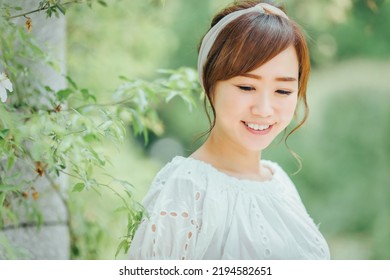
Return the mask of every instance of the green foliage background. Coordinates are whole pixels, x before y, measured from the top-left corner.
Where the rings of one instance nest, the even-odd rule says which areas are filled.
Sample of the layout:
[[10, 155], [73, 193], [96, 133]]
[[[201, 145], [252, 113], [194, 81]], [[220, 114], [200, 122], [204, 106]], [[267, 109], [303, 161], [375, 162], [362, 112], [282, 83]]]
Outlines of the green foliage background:
[[[313, 71], [309, 85], [308, 98], [311, 111], [307, 124], [289, 139], [290, 146], [303, 158], [303, 170], [292, 177], [309, 212], [329, 242], [332, 259], [390, 259], [390, 147], [387, 140], [390, 136], [390, 85], [386, 82], [390, 74], [390, 3], [386, 0], [346, 0], [338, 1], [306, 0], [285, 0], [285, 4], [291, 18], [296, 19], [307, 32], [312, 56]], [[95, 6], [91, 9], [82, 5], [76, 5], [67, 10], [68, 30], [67, 52], [68, 72], [80, 85], [96, 93], [101, 100], [109, 100], [109, 94], [121, 84], [120, 75], [148, 80], [158, 77], [157, 69], [166, 69], [182, 67], [196, 67], [197, 47], [202, 36], [207, 29], [212, 15], [231, 1], [225, 0], [208, 0], [186, 1], [178, 0], [152, 1], [107, 0], [107, 7]], [[153, 177], [165, 163], [151, 158], [151, 148], [159, 139], [167, 137], [176, 139], [184, 148], [183, 154], [188, 155], [201, 143], [193, 141], [198, 133], [207, 129], [207, 122], [200, 103], [190, 112], [181, 99], [173, 98], [172, 102], [159, 105], [158, 110], [163, 122], [164, 133], [151, 135], [147, 145], [138, 137], [131, 137], [121, 146], [105, 143], [95, 148], [109, 155], [111, 166], [107, 171], [113, 176], [130, 182], [136, 187], [135, 198], [140, 201], [145, 194]], [[79, 237], [78, 246], [72, 257], [83, 259], [113, 259], [118, 243], [126, 228], [126, 216], [122, 213], [113, 211], [121, 204], [118, 198], [110, 192], [103, 191], [100, 196], [86, 191], [71, 195], [71, 208]], [[276, 141], [265, 153], [263, 157], [279, 162], [290, 174], [297, 170], [296, 163], [283, 144]], [[126, 254], [120, 254], [117, 258], [126, 258]], [[97, 178], [103, 175], [95, 172]]]
[[[390, 8], [389, 1], [326, 1], [293, 0], [285, 2], [291, 17], [297, 20], [307, 32], [312, 55], [313, 69], [308, 95], [311, 114], [305, 127], [290, 138], [290, 145], [303, 159], [303, 169], [298, 175], [292, 176], [310, 213], [327, 239], [334, 259], [390, 259], [390, 148], [387, 140], [390, 135], [390, 86], [385, 82], [390, 73], [390, 39], [389, 32]], [[125, 73], [130, 76], [154, 77], [157, 68], [173, 68], [181, 66], [195, 67], [197, 48], [201, 37], [208, 27], [211, 15], [231, 1], [189, 1], [167, 0], [164, 5], [151, 1], [111, 1], [108, 8], [74, 9], [68, 14], [69, 46], [69, 72], [77, 75], [86, 85], [96, 88], [104, 97], [104, 91], [115, 86], [117, 75]], [[164, 163], [149, 160], [149, 148], [158, 137], [152, 138], [150, 144], [143, 148], [137, 140], [132, 139], [125, 149], [113, 154], [113, 173], [126, 177], [136, 185], [138, 198], [143, 198], [154, 175]], [[181, 101], [175, 100], [169, 104], [162, 105], [159, 110], [166, 130], [160, 137], [173, 137], [182, 143], [186, 155], [190, 154], [200, 143], [192, 144], [196, 134], [207, 129], [207, 123], [201, 106], [189, 113]], [[277, 161], [291, 173], [297, 170], [296, 163], [283, 145], [274, 143], [265, 153], [265, 157]], [[121, 227], [123, 221], [119, 218], [114, 221], [106, 217], [99, 219], [97, 213], [94, 218], [110, 229]], [[101, 248], [97, 249], [96, 258], [110, 258], [112, 254], [102, 241]], [[111, 229], [111, 236], [115, 241], [115, 235]]]

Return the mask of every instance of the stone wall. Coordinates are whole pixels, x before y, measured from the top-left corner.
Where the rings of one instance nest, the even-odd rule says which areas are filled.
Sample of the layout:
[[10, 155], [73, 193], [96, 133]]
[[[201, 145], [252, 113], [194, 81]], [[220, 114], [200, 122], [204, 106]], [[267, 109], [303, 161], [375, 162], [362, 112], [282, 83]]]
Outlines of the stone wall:
[[[21, 256], [28, 259], [69, 259], [70, 253], [70, 244], [69, 231], [67, 223], [68, 219], [68, 215], [65, 203], [60, 194], [64, 195], [67, 182], [65, 177], [61, 178], [55, 182], [57, 190], [51, 187], [47, 178], [44, 175], [35, 182], [34, 187], [39, 194], [38, 203], [42, 212], [43, 218], [43, 224], [39, 229], [33, 224], [26, 222], [27, 220], [21, 217], [19, 226], [6, 226], [2, 232], [7, 238], [11, 246], [17, 248], [17, 251], [23, 253]], [[64, 76], [66, 72], [66, 61], [65, 57], [66, 51], [66, 21], [64, 16], [47, 18], [45, 12], [41, 12], [28, 15], [32, 20], [32, 33], [41, 47], [57, 62], [61, 72], [57, 72], [47, 66], [39, 64], [29, 65], [38, 76], [41, 81], [55, 90], [58, 90], [66, 87], [66, 80]], [[23, 6], [23, 11], [28, 11], [36, 9], [39, 4], [40, 0], [15, 0], [12, 4]], [[27, 168], [22, 166], [17, 166], [25, 177], [23, 178], [29, 178], [37, 174], [33, 171], [27, 170]], [[19, 24], [24, 25], [26, 19], [22, 17], [13, 21]], [[0, 252], [0, 259], [8, 258], [4, 252]], [[24, 209], [20, 209], [22, 214]], [[17, 258], [21, 257], [17, 254]]]

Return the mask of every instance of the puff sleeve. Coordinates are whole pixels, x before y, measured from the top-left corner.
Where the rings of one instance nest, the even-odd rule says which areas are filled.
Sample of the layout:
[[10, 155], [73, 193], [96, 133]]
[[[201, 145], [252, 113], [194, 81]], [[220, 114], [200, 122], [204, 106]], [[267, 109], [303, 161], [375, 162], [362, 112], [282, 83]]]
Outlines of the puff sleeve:
[[188, 174], [180, 175], [171, 174], [165, 180], [163, 176], [157, 176], [152, 185], [151, 188], [144, 201], [144, 205], [147, 211], [135, 235], [130, 248], [130, 259], [157, 259], [161, 260], [166, 259], [173, 259], [177, 260], [186, 259], [196, 259], [196, 248], [198, 235], [201, 225], [201, 205], [203, 198], [203, 193], [195, 179]]

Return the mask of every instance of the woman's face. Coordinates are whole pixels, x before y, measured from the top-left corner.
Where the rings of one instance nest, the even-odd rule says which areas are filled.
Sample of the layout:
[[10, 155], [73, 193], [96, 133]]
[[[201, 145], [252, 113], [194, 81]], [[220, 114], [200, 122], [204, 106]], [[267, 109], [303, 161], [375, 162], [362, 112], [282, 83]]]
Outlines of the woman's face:
[[260, 151], [266, 148], [280, 132], [284, 130], [290, 122], [294, 114], [297, 103], [298, 91], [298, 61], [295, 48], [290, 46], [272, 59], [258, 68], [241, 76], [237, 76], [225, 81], [217, 81], [213, 95], [213, 103], [216, 113], [216, 118], [215, 125], [212, 132], [217, 137], [218, 141], [222, 141], [234, 148], [240, 147], [250, 151]]

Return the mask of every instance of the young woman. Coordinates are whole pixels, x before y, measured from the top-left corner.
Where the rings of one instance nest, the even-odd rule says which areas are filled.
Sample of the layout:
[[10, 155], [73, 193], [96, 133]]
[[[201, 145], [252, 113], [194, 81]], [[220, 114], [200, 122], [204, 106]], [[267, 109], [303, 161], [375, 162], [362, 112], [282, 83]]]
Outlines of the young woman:
[[294, 115], [298, 101], [304, 104], [306, 111], [305, 116], [297, 128], [303, 123], [307, 115], [306, 88], [310, 67], [307, 45], [301, 30], [282, 10], [273, 5], [256, 1], [239, 1], [225, 9], [215, 16], [210, 29], [203, 39], [199, 53], [198, 65], [200, 80], [214, 115], [208, 138], [203, 145], [188, 158], [176, 157], [158, 173], [144, 202], [148, 214], [140, 224], [130, 249], [130, 258], [135, 259], [329, 259], [329, 252], [327, 244], [317, 227], [307, 213], [294, 185], [279, 165], [271, 161], [261, 160], [261, 152], [288, 126]]

